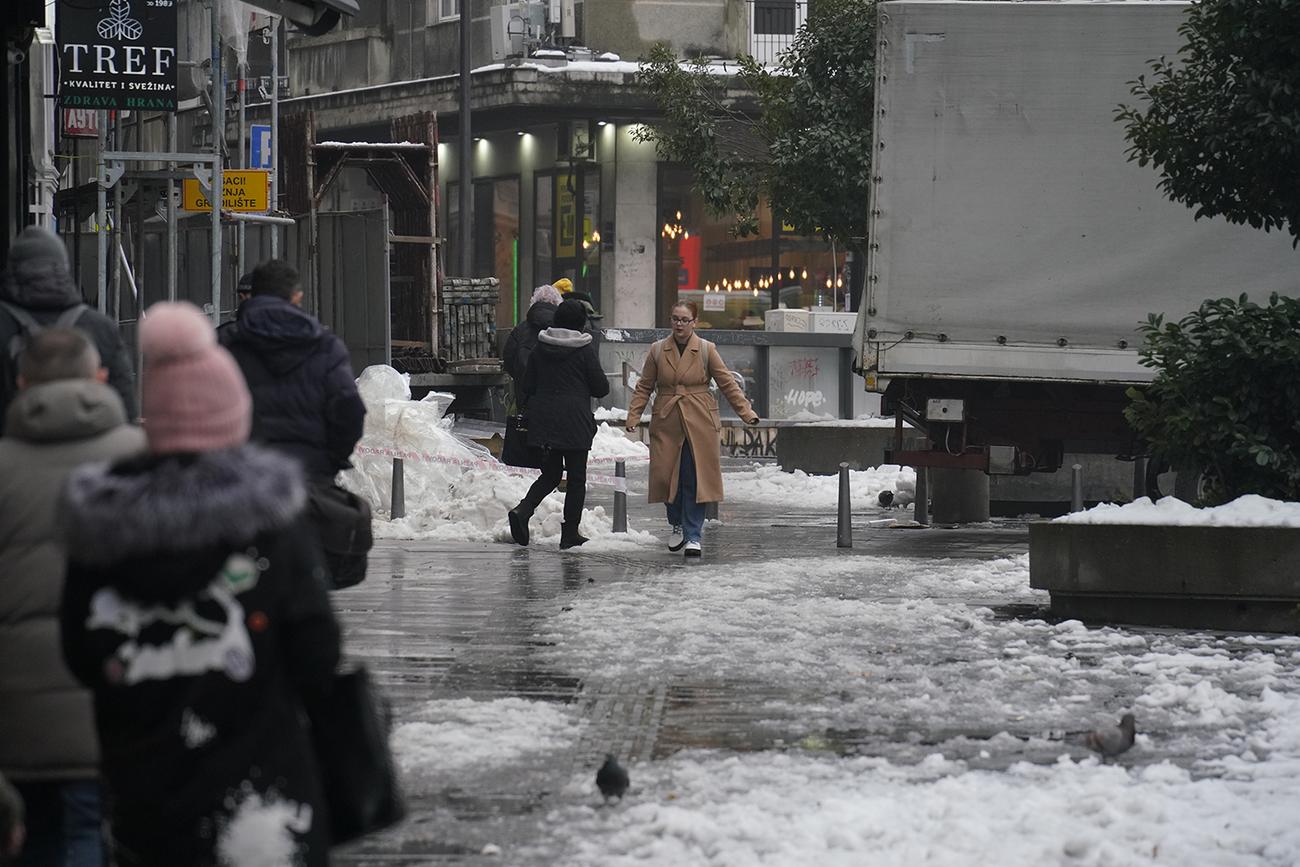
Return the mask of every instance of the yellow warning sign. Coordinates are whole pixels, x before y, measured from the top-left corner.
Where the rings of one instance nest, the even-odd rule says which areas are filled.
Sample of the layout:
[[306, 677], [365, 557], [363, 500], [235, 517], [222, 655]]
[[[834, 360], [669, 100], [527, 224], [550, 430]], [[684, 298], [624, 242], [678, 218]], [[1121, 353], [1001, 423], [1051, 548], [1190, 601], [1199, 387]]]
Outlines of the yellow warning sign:
[[[269, 169], [241, 169], [223, 172], [223, 186], [222, 209], [227, 211], [244, 212], [266, 212], [269, 208]], [[196, 178], [184, 178], [182, 186], [182, 209], [190, 211], [211, 211], [211, 205], [203, 187]]]

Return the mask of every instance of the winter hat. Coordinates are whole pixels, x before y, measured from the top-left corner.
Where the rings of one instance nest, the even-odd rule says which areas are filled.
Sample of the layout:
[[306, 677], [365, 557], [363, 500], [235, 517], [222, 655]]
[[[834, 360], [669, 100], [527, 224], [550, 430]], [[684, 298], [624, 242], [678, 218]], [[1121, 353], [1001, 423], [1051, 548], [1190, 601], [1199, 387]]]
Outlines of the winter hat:
[[573, 289], [573, 284], [571, 280], [565, 276], [560, 279], [553, 281], [552, 285], [563, 294], [571, 292]]
[[581, 302], [573, 299], [569, 299], [562, 302], [558, 307], [554, 317], [553, 323], [555, 327], [578, 331], [582, 331], [587, 325], [587, 313]]
[[68, 270], [69, 262], [66, 247], [57, 235], [45, 228], [33, 225], [26, 228], [15, 238], [9, 248], [7, 259], [7, 266], [12, 272]]
[[149, 447], [153, 453], [199, 452], [234, 447], [247, 441], [251, 424], [251, 398], [242, 373], [228, 351], [217, 344], [214, 328], [198, 309], [189, 303], [161, 302], [150, 307], [139, 330], [144, 361], [142, 384], [142, 410]]

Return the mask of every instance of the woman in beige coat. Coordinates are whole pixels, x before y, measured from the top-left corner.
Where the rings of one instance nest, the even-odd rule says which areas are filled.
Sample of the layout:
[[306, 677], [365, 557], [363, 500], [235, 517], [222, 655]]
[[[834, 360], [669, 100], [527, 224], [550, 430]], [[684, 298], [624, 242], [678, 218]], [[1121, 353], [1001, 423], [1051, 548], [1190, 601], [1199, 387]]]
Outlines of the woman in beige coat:
[[652, 345], [628, 409], [627, 431], [634, 431], [652, 391], [657, 391], [650, 426], [650, 459], [649, 502], [665, 502], [672, 532], [668, 547], [673, 552], [684, 549], [685, 556], [697, 557], [702, 555], [701, 536], [705, 503], [722, 501], [723, 489], [720, 461], [720, 440], [721, 420], [717, 400], [710, 391], [709, 380], [715, 381], [739, 416], [748, 424], [757, 424], [758, 417], [713, 345], [693, 333], [698, 310], [693, 302], [682, 302], [672, 308], [672, 335]]

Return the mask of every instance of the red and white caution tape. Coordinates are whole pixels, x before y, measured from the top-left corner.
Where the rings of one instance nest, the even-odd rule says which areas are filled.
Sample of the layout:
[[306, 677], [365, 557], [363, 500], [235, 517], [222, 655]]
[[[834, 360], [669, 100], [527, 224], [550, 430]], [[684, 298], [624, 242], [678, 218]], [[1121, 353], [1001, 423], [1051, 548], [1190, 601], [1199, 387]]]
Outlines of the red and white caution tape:
[[[407, 462], [441, 464], [455, 466], [465, 469], [479, 469], [496, 471], [518, 476], [535, 477], [540, 474], [539, 470], [509, 466], [495, 459], [450, 456], [421, 451], [382, 447], [375, 447], [358, 444], [353, 452], [358, 455], [397, 458]], [[612, 475], [587, 473], [587, 483], [611, 487], [625, 493], [627, 489], [627, 478]], [[614, 462], [618, 460], [633, 461], [644, 461], [648, 458], [599, 458], [590, 460], [589, 463]]]

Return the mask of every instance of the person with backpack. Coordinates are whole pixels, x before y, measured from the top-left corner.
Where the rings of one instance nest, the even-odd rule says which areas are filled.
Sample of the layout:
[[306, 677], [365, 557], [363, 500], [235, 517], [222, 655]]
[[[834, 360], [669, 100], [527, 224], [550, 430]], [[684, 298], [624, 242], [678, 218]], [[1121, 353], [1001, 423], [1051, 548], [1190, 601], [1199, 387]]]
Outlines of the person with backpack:
[[20, 233], [10, 245], [4, 270], [0, 275], [0, 432], [3, 428], [4, 413], [17, 393], [18, 358], [29, 338], [47, 328], [79, 328], [89, 337], [108, 373], [108, 383], [121, 397], [129, 422], [137, 418], [133, 362], [115, 322], [105, 315], [87, 306], [73, 278], [65, 246], [58, 236], [43, 227], [29, 226]]
[[652, 391], [657, 392], [650, 425], [649, 503], [664, 502], [671, 531], [668, 547], [673, 552], [684, 549], [684, 557], [702, 557], [702, 533], [705, 503], [722, 501], [723, 489], [720, 455], [721, 420], [718, 403], [708, 384], [714, 380], [737, 414], [751, 426], [760, 420], [713, 344], [694, 333], [699, 310], [693, 301], [677, 303], [671, 310], [672, 334], [651, 346], [628, 410], [626, 431], [634, 432]]
[[589, 334], [585, 333], [586, 313], [579, 301], [564, 301], [557, 307], [553, 325], [540, 333], [537, 348], [531, 355], [523, 380], [523, 391], [531, 407], [529, 411], [528, 445], [545, 450], [541, 474], [518, 505], [507, 514], [513, 540], [522, 546], [529, 543], [529, 520], [541, 501], [558, 487], [562, 475], [567, 475], [560, 549], [576, 548], [589, 540], [578, 531], [585, 500], [586, 468], [589, 453], [597, 428], [591, 408], [591, 399], [603, 397], [611, 390]]

